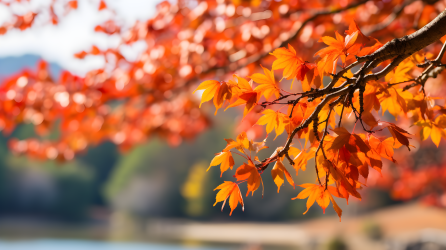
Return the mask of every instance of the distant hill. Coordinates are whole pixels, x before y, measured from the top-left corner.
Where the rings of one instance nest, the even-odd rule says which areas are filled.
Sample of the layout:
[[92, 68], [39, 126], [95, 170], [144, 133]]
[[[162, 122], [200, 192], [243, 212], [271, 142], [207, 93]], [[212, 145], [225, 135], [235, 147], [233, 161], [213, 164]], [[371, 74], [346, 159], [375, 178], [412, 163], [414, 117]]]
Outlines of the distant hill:
[[[26, 68], [33, 70], [35, 70], [37, 64], [41, 57], [37, 55], [26, 54], [21, 56], [15, 57], [6, 57], [0, 58], [0, 81], [2, 81], [13, 74], [17, 73]], [[57, 80], [62, 70], [62, 68], [58, 64], [54, 63], [50, 63], [50, 67], [52, 76]]]

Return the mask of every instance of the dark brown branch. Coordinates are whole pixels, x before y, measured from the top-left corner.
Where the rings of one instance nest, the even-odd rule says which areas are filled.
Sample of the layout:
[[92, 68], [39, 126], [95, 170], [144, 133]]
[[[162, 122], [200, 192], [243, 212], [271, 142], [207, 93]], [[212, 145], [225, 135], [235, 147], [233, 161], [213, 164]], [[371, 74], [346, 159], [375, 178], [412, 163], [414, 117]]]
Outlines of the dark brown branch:
[[290, 156], [288, 150], [285, 155], [286, 155], [286, 157], [289, 161], [290, 165], [294, 165], [294, 161], [293, 160]]
[[370, 74], [364, 77], [364, 82], [367, 82], [373, 80], [377, 80], [385, 76], [409, 56], [410, 55], [404, 54], [403, 54], [394, 59], [389, 65], [379, 72], [372, 74]]
[[446, 32], [446, 11], [443, 11], [433, 20], [424, 27], [409, 35], [401, 38], [393, 39], [392, 41], [387, 43], [382, 47], [370, 55], [358, 58], [358, 61], [361, 62], [371, 61], [377, 59], [382, 62], [384, 58], [390, 56], [394, 57], [402, 55], [410, 55], [424, 48], [442, 37]]
[[324, 129], [322, 137], [320, 141], [317, 149], [315, 153], [315, 167], [318, 180], [319, 184], [322, 185], [320, 180], [319, 173], [317, 165], [317, 155], [320, 149], [321, 150], [322, 148], [322, 152], [325, 160], [326, 159], [327, 159], [325, 152], [323, 148], [323, 144], [325, 137], [328, 132], [328, 123], [330, 115], [331, 115], [332, 110], [331, 107], [327, 117], [326, 122], [325, 129]]
[[[284, 147], [273, 157], [265, 159], [259, 167], [262, 170], [266, 169], [269, 164], [287, 153], [296, 134], [311, 123], [319, 113], [325, 105], [327, 105], [333, 98], [352, 93], [370, 80], [377, 80], [383, 77], [396, 67], [405, 59], [412, 54], [436, 41], [446, 34], [446, 10], [437, 16], [437, 17], [424, 27], [408, 36], [393, 40], [382, 47], [370, 55], [359, 58], [353, 65], [359, 65], [359, 63], [366, 62], [363, 66], [354, 76], [354, 81], [347, 81], [338, 87], [334, 88], [335, 83], [334, 78], [330, 84], [325, 88], [313, 94], [318, 97], [326, 95], [324, 99], [318, 104], [312, 114], [297, 127], [292, 131]], [[384, 61], [395, 57], [395, 59], [385, 68], [379, 72], [373, 74], [365, 75]], [[340, 77], [344, 74], [342, 69], [337, 75]]]
[[442, 59], [446, 51], [446, 43], [444, 43], [441, 50], [438, 55], [436, 59], [432, 61], [428, 61], [427, 64], [430, 66], [427, 66], [425, 70], [414, 80], [415, 82], [411, 84], [404, 87], [403, 90], [404, 91], [419, 85], [423, 86], [421, 90], [424, 92], [424, 88], [426, 81], [430, 78], [436, 78], [438, 74], [442, 72], [445, 68], [441, 62]]

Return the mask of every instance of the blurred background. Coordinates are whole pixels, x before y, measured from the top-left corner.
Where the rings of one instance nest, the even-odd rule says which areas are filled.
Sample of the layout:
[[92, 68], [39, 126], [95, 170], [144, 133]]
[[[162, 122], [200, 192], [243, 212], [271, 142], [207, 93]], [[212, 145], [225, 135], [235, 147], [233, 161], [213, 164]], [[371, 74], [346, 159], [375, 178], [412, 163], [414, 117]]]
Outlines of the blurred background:
[[[231, 173], [225, 173], [221, 179], [216, 166], [206, 173], [210, 159], [227, 144], [222, 138], [235, 138], [241, 113], [237, 111], [227, 111], [214, 116], [214, 110], [204, 105], [203, 110], [211, 119], [212, 127], [194, 138], [174, 147], [155, 137], [147, 142], [124, 152], [111, 142], [104, 142], [90, 148], [70, 161], [40, 160], [13, 154], [8, 151], [8, 139], [13, 138], [23, 139], [36, 136], [34, 126], [30, 124], [19, 125], [10, 135], [0, 136], [0, 248], [9, 250], [96, 249], [136, 250], [149, 249], [446, 249], [446, 210], [412, 201], [404, 202], [393, 200], [384, 182], [376, 172], [369, 179], [370, 188], [362, 191], [363, 201], [351, 199], [349, 204], [339, 204], [344, 212], [341, 223], [331, 207], [323, 215], [321, 209], [315, 206], [304, 216], [305, 200], [291, 200], [301, 189], [283, 185], [280, 195], [276, 193], [275, 185], [270, 178], [265, 178], [265, 191], [263, 199], [260, 193], [245, 199], [245, 212], [237, 208], [230, 217], [228, 206], [221, 212], [219, 206], [213, 207], [216, 192], [212, 190], [224, 180], [231, 178]], [[0, 81], [24, 69], [37, 70], [35, 65], [42, 59], [50, 62], [50, 72], [56, 80], [64, 69], [82, 75], [104, 65], [104, 61], [95, 57], [88, 57], [81, 61], [74, 58], [73, 54], [94, 43], [104, 48], [115, 46], [119, 41], [93, 31], [95, 26], [109, 18], [108, 14], [94, 15], [81, 3], [77, 11], [69, 14], [59, 25], [21, 31], [11, 31], [0, 38]], [[154, 15], [159, 0], [116, 0], [107, 2], [125, 26]], [[415, 159], [441, 163], [443, 149], [427, 143], [407, 160]], [[297, 183], [312, 182], [316, 176], [308, 171], [294, 178]], [[134, 45], [124, 52], [129, 58], [134, 57], [145, 48]], [[0, 13], [1, 22], [9, 20], [5, 10], [0, 9]], [[279, 146], [281, 137], [274, 142], [270, 141], [270, 147]], [[49, 134], [48, 139], [59, 135], [57, 129]], [[388, 165], [382, 172], [392, 171], [393, 165]]]

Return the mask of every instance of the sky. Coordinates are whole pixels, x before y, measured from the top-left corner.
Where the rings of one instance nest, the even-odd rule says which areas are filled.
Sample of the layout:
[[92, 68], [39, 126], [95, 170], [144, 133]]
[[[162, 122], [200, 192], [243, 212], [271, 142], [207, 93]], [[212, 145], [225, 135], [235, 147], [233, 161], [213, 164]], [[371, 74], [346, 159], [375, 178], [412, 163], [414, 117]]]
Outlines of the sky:
[[[15, 56], [20, 56], [26, 54], [32, 54], [41, 56], [45, 60], [58, 64], [63, 68], [81, 76], [90, 70], [101, 67], [104, 63], [103, 57], [95, 56], [88, 56], [83, 60], [75, 59], [73, 54], [84, 50], [88, 51], [93, 44], [97, 46], [101, 49], [105, 49], [109, 47], [115, 47], [119, 42], [118, 36], [110, 37], [102, 33], [94, 32], [94, 27], [110, 19], [113, 15], [112, 11], [116, 12], [118, 19], [125, 26], [129, 26], [137, 20], [146, 20], [154, 15], [157, 3], [161, 2], [161, 0], [110, 0], [106, 1], [109, 10], [97, 12], [99, 0], [79, 0], [78, 9], [72, 11], [65, 16], [61, 17], [58, 25], [45, 24], [39, 24], [36, 19], [36, 26], [24, 31], [16, 30], [12, 30], [0, 37], [0, 57]], [[130, 48], [127, 48], [122, 51], [129, 59], [134, 58], [138, 52], [143, 50], [144, 46], [140, 43]], [[10, 10], [0, 4], [0, 25], [5, 22], [11, 20]], [[25, 7], [37, 10], [43, 6], [47, 5], [50, 0], [31, 0], [30, 5]], [[19, 14], [29, 10], [16, 6], [12, 6], [14, 12]]]

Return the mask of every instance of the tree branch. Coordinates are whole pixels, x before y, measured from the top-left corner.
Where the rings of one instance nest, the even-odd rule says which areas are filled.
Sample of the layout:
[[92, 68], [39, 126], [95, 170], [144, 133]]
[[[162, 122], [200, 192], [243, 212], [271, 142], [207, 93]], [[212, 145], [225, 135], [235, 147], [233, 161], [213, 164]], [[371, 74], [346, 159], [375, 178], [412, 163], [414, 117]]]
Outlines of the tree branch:
[[380, 63], [384, 61], [384, 58], [388, 58], [389, 56], [394, 57], [402, 55], [410, 55], [420, 50], [429, 45], [435, 41], [440, 39], [446, 32], [446, 11], [443, 11], [433, 20], [428, 24], [410, 35], [395, 39], [387, 43], [382, 47], [370, 55], [359, 57], [358, 60], [360, 62], [364, 62], [368, 61], [379, 60], [376, 62]]
[[[437, 17], [424, 27], [408, 36], [393, 40], [372, 54], [364, 57], [357, 58], [357, 62], [353, 63], [348, 67], [342, 70], [336, 74], [332, 81], [326, 88], [322, 89], [314, 94], [315, 96], [321, 94], [326, 95], [324, 99], [318, 104], [312, 114], [297, 127], [292, 131], [284, 147], [274, 157], [265, 159], [259, 167], [263, 170], [272, 162], [286, 154], [287, 155], [295, 135], [301, 130], [309, 125], [318, 115], [322, 108], [330, 102], [333, 98], [351, 93], [362, 86], [366, 85], [368, 81], [377, 80], [383, 77], [396, 67], [404, 60], [412, 54], [436, 41], [446, 34], [446, 10], [437, 16]], [[337, 80], [346, 72], [345, 70], [352, 67], [351, 65], [357, 65], [362, 62], [366, 62], [363, 66], [355, 75], [340, 86], [335, 88], [333, 87]], [[379, 72], [365, 75], [367, 73], [382, 62], [391, 58], [395, 58], [389, 65]], [[436, 60], [441, 60], [446, 50], [444, 45]], [[443, 66], [438, 68], [444, 68]]]

